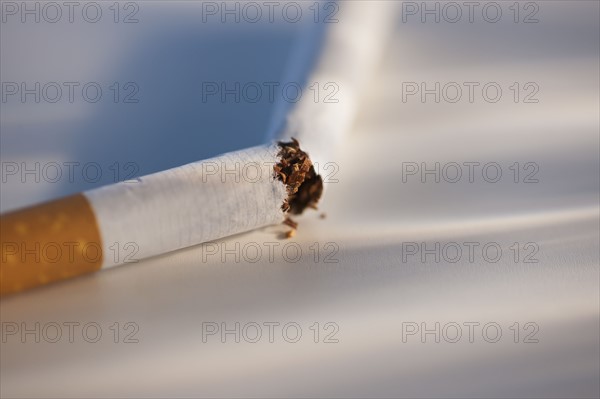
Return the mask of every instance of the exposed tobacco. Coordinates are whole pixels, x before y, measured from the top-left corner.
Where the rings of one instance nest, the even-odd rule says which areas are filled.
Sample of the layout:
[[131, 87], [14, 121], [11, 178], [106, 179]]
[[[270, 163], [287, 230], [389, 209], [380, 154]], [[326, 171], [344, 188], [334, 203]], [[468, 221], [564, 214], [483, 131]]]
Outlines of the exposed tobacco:
[[298, 225], [298, 223], [294, 221], [290, 218], [289, 217], [285, 219], [283, 223], [287, 225], [293, 229], [297, 229]]
[[300, 214], [308, 207], [315, 209], [323, 191], [323, 182], [320, 176], [316, 173], [313, 165], [307, 153], [300, 149], [299, 142], [293, 138], [291, 142], [278, 142], [281, 149], [278, 155], [280, 158], [280, 162], [274, 166], [275, 176], [286, 185], [288, 193], [288, 197], [282, 206], [284, 212], [290, 212], [293, 214]]

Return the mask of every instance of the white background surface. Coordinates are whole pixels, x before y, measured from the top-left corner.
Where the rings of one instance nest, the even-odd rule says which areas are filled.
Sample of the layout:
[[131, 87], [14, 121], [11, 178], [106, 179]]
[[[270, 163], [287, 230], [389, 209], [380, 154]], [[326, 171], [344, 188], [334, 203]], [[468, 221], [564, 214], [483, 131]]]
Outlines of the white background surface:
[[[262, 261], [252, 263], [212, 254], [213, 243], [7, 298], [0, 302], [2, 323], [95, 322], [102, 326], [103, 338], [93, 345], [76, 335], [75, 343], [21, 342], [20, 337], [9, 337], [0, 350], [2, 397], [208, 396], [243, 397], [271, 396], [394, 397], [597, 397], [599, 393], [599, 149], [598, 2], [539, 2], [539, 24], [514, 24], [508, 14], [500, 23], [424, 23], [398, 15], [398, 26], [381, 67], [365, 95], [356, 123], [338, 154], [338, 183], [330, 184], [321, 210], [328, 215], [323, 221], [315, 211], [303, 216], [295, 241], [303, 249], [300, 262], [286, 261], [278, 235], [284, 228], [274, 227], [217, 242], [219, 250], [256, 242], [262, 249]], [[2, 161], [61, 160], [139, 162], [143, 174], [261, 142], [273, 112], [273, 104], [201, 104], [197, 90], [202, 80], [281, 80], [296, 28], [285, 24], [210, 26], [195, 23], [201, 18], [193, 2], [167, 3], [142, 3], [139, 26], [88, 26], [2, 25], [2, 81], [135, 80], [143, 90], [136, 108], [117, 104], [2, 104]], [[402, 99], [402, 82], [497, 82], [506, 90], [500, 102], [451, 103]], [[415, 175], [403, 183], [402, 172], [404, 163], [497, 162], [507, 177], [494, 184], [477, 177], [473, 183], [422, 182]], [[504, 331], [499, 343], [488, 343], [476, 332], [473, 344], [465, 336], [456, 344], [411, 336], [403, 343], [401, 326], [405, 323], [496, 322]], [[289, 344], [277, 329], [273, 343], [268, 342], [266, 327], [258, 344], [213, 336], [202, 342], [202, 323], [296, 322], [302, 327], [302, 339]], [[497, 263], [486, 262], [479, 251], [471, 262], [465, 254], [457, 263], [403, 256], [403, 243], [445, 244], [455, 242], [499, 243], [504, 252]], [[90, 187], [88, 183], [25, 184], [13, 180], [1, 186], [3, 211]], [[534, 82], [540, 87], [537, 104], [514, 103], [508, 87], [514, 82]], [[538, 184], [513, 183], [509, 165], [536, 162]], [[113, 343], [112, 323], [136, 322], [138, 343]], [[511, 324], [537, 323], [536, 343], [514, 343]], [[511, 244], [537, 244], [536, 263], [514, 262]], [[323, 343], [323, 324], [336, 323], [338, 343]], [[313, 342], [313, 322], [321, 323], [320, 343]], [[266, 241], [275, 244], [275, 260], [269, 261]], [[335, 263], [324, 263], [324, 257], [336, 246]], [[310, 248], [315, 242], [322, 249], [317, 263]]]

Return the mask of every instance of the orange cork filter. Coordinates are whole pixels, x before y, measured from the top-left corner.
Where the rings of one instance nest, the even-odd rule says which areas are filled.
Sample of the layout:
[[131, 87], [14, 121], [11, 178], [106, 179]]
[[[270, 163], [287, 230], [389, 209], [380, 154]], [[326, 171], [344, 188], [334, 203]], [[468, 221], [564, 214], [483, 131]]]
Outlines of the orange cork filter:
[[0, 239], [2, 251], [2, 257], [0, 261], [0, 295], [6, 295], [51, 282], [95, 271], [102, 267], [102, 254], [100, 236], [94, 213], [86, 197], [81, 193], [34, 207], [2, 215], [0, 226]]

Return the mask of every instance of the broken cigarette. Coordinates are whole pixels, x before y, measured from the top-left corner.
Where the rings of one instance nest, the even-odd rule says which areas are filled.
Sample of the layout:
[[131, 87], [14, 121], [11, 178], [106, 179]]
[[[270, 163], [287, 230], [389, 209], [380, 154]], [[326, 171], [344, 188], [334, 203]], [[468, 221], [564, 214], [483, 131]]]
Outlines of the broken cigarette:
[[6, 294], [104, 268], [109, 268], [138, 259], [142, 259], [235, 234], [283, 222], [287, 213], [301, 213], [306, 207], [317, 204], [322, 192], [322, 182], [309, 159], [296, 142], [261, 146], [227, 154], [143, 177], [134, 182], [122, 182], [4, 215], [1, 222], [2, 252], [0, 292]]
[[[330, 153], [350, 123], [354, 114], [358, 89], [370, 73], [377, 51], [381, 48], [389, 9], [385, 1], [375, 7], [373, 2], [352, 2], [340, 2], [339, 22], [331, 25], [326, 35], [321, 57], [312, 75], [313, 80], [337, 82], [341, 92], [340, 102], [332, 104], [316, 104], [308, 95], [300, 100], [287, 119], [287, 124], [277, 139], [265, 145], [230, 153], [139, 178], [135, 181], [113, 184], [40, 205], [2, 215], [0, 226], [2, 257], [0, 261], [0, 295], [10, 294], [40, 285], [162, 254], [285, 221], [289, 213], [299, 214], [308, 207], [315, 208], [323, 192], [323, 181], [314, 168], [314, 155], [321, 162], [331, 160]], [[292, 221], [286, 224], [295, 228]]]

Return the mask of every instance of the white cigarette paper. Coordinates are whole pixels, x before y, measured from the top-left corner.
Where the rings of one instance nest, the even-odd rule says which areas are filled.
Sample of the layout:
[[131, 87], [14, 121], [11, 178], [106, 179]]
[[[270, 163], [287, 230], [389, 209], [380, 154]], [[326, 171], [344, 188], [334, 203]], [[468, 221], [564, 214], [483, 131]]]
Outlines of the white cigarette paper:
[[357, 112], [359, 95], [371, 76], [383, 53], [385, 43], [392, 30], [398, 5], [396, 1], [367, 1], [339, 1], [339, 11], [335, 17], [338, 22], [332, 22], [325, 35], [322, 54], [308, 80], [309, 84], [317, 84], [320, 90], [332, 95], [327, 97], [321, 94], [316, 102], [312, 96], [304, 96], [287, 116], [285, 128], [279, 135], [279, 140], [288, 140], [294, 136], [317, 165], [321, 166], [328, 162], [334, 161], [335, 150], [350, 127]]
[[[110, 247], [117, 243], [121, 246], [133, 242], [139, 250], [135, 258], [142, 259], [270, 225], [281, 223], [284, 219], [283, 205], [288, 196], [285, 184], [275, 178], [273, 167], [279, 162], [278, 153], [280, 149], [277, 145], [266, 145], [227, 154], [211, 159], [193, 163], [147, 176], [131, 182], [123, 182], [93, 190], [84, 193], [94, 210], [102, 239], [102, 250], [104, 254], [112, 254]], [[105, 256], [103, 268], [114, 267], [124, 260]]]

